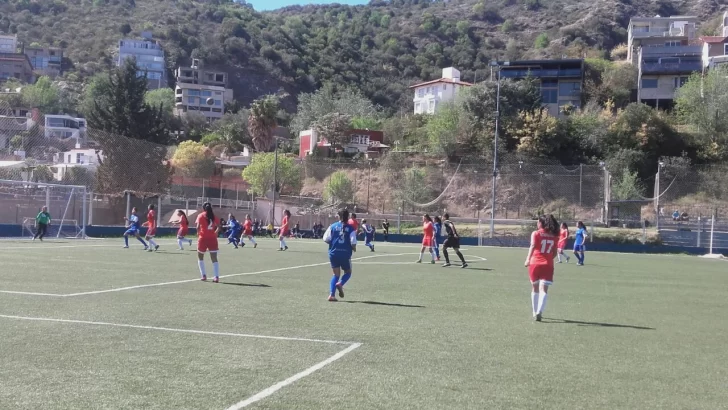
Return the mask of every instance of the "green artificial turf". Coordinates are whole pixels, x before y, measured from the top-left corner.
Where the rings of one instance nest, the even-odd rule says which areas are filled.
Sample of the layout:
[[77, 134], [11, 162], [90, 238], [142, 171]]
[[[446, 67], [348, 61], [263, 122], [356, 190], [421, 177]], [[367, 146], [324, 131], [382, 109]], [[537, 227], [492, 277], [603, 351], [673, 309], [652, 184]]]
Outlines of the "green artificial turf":
[[[323, 361], [355, 343], [362, 344], [339, 359], [245, 408], [257, 409], [719, 409], [728, 404], [728, 370], [725, 348], [728, 337], [728, 265], [723, 261], [684, 256], [635, 255], [587, 253], [586, 266], [558, 265], [543, 323], [532, 322], [524, 249], [468, 248], [464, 251], [471, 265], [468, 269], [414, 264], [419, 248], [415, 245], [379, 244], [375, 254], [360, 245], [345, 298], [339, 303], [326, 302], [330, 274], [323, 242], [292, 239], [289, 252], [277, 252], [277, 241], [261, 240], [258, 249], [222, 247], [220, 262], [222, 284], [199, 283], [195, 252], [177, 251], [174, 242], [164, 239], [159, 253], [147, 253], [130, 240], [131, 249], [121, 249], [122, 240], [89, 240], [39, 243], [8, 241], [0, 248], [2, 291], [49, 294], [0, 293], [0, 409], [224, 409]], [[257, 335], [329, 340], [341, 343], [253, 338]], [[89, 321], [97, 324], [25, 320], [8, 316]], [[182, 333], [163, 329], [206, 331], [216, 334]], [[153, 328], [116, 327], [105, 324], [128, 324]]]

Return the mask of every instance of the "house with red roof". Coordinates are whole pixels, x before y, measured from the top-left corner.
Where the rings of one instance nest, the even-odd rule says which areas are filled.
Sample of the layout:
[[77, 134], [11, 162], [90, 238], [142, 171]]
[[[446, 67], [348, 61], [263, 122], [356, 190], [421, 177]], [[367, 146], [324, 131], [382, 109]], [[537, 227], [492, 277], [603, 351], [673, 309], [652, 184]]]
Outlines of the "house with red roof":
[[442, 70], [442, 78], [435, 80], [419, 83], [408, 87], [414, 91], [414, 114], [434, 114], [438, 107], [444, 103], [454, 100], [459, 93], [461, 89], [472, 86], [474, 84], [461, 81], [461, 72], [451, 66]]

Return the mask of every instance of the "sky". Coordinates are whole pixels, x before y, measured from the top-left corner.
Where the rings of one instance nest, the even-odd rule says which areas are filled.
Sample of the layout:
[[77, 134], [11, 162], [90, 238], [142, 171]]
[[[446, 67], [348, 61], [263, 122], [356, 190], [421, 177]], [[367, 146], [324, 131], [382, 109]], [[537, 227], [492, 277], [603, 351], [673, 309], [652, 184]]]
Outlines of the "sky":
[[319, 4], [329, 4], [334, 3], [354, 5], [359, 4], [367, 4], [369, 0], [247, 0], [247, 3], [252, 4], [256, 10], [261, 11], [268, 10], [272, 10], [287, 6], [294, 5]]

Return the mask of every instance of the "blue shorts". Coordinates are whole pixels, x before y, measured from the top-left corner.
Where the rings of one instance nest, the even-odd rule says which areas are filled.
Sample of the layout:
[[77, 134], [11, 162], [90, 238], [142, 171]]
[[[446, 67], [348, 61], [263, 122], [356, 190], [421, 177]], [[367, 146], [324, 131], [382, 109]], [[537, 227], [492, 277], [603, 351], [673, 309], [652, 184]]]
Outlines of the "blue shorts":
[[574, 248], [574, 252], [584, 252], [585, 250], [585, 245], [576, 245], [575, 243]]
[[369, 243], [373, 241], [373, 235], [366, 235], [365, 238], [365, 243]]
[[334, 269], [339, 268], [345, 272], [350, 272], [351, 270], [351, 262], [350, 258], [341, 257], [335, 256], [331, 257], [330, 255], [330, 263], [332, 268]]
[[139, 232], [139, 230], [134, 228], [131, 228], [126, 231], [125, 230], [124, 236], [136, 236]]

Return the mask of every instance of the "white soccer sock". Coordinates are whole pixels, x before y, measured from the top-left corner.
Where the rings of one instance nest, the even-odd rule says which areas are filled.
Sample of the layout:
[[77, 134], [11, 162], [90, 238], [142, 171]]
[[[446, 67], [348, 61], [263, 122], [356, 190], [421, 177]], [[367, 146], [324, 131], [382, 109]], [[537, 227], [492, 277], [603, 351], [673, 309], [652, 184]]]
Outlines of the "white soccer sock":
[[285, 240], [280, 240], [280, 247], [283, 248], [287, 247]]
[[532, 309], [534, 317], [537, 313], [538, 309], [539, 296], [539, 293], [537, 293], [532, 291], [531, 293]]
[[213, 265], [214, 275], [216, 278], [219, 277], [219, 262], [213, 262]]
[[183, 247], [183, 240], [178, 238], [177, 242], [179, 246], [180, 249], [184, 248]]
[[420, 252], [419, 261], [422, 261], [424, 253], [424, 251], [422, 251]]
[[202, 277], [206, 276], [206, 273], [205, 264], [203, 260], [198, 260], [198, 264], [200, 273]]
[[256, 244], [256, 241], [251, 237], [249, 237], [249, 241], [254, 244]]
[[557, 253], [557, 256], [558, 262], [562, 262], [561, 255], [561, 253]]
[[157, 245], [153, 238], [150, 238], [148, 241], [150, 245], [156, 247]]
[[543, 313], [543, 312], [545, 308], [547, 297], [547, 293], [545, 292], [540, 292], [539, 294], [538, 307], [538, 313]]
[[432, 261], [434, 261], [436, 258], [435, 253], [433, 249], [434, 248], [430, 248], [430, 253]]

